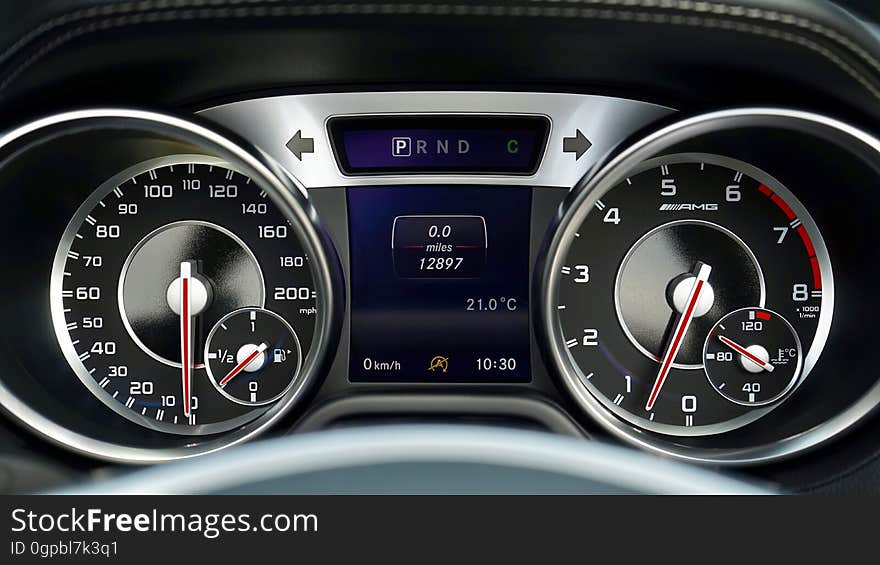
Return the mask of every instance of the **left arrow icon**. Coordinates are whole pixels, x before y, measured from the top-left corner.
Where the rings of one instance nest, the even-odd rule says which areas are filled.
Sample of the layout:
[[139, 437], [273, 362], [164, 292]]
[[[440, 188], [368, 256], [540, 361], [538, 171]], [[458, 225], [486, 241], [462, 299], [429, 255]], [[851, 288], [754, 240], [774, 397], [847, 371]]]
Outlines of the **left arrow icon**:
[[302, 133], [299, 129], [287, 143], [286, 146], [294, 155], [298, 160], [302, 160], [302, 155], [308, 153], [314, 153], [314, 138], [302, 137]]

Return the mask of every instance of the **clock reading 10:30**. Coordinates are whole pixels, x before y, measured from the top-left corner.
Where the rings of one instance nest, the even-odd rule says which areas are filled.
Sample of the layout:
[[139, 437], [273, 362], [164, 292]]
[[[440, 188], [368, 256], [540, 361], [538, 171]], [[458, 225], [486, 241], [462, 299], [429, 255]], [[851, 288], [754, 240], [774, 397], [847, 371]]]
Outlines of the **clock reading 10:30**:
[[485, 357], [479, 357], [476, 361], [478, 371], [515, 371], [517, 364], [516, 357], [503, 357], [499, 358]]

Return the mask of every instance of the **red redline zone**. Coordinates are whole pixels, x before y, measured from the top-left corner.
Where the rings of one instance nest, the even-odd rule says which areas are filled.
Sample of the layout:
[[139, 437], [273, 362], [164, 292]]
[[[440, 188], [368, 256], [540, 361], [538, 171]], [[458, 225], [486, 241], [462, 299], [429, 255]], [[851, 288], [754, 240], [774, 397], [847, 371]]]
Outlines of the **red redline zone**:
[[793, 220], [796, 218], [796, 214], [794, 212], [777, 194], [773, 194], [770, 198], [786, 215], [789, 220]]
[[[822, 290], [822, 283], [821, 270], [816, 255], [815, 248], [805, 227], [801, 223], [795, 230], [799, 235], [804, 245], [808, 257], [810, 261], [813, 278], [814, 289], [818, 290]], [[789, 205], [777, 194], [764, 184], [760, 184], [758, 188], [760, 192], [771, 199], [782, 211], [790, 221], [795, 219], [796, 215]]]
[[810, 257], [810, 261], [813, 273], [814, 287], [816, 290], [820, 290], [822, 287], [821, 272], [819, 263], [817, 257], [813, 256], [815, 257]]
[[808, 256], [815, 257], [816, 255], [814, 247], [808, 233], [803, 225], [800, 225], [796, 230], [800, 236], [802, 240], [807, 251]]

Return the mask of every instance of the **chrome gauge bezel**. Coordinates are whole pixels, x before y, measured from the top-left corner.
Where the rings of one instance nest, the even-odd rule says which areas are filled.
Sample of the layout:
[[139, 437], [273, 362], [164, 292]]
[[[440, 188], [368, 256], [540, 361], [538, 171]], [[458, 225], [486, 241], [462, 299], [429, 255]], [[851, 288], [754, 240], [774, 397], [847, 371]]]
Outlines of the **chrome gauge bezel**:
[[[204, 153], [200, 159], [213, 159], [251, 178], [270, 198], [287, 218], [309, 257], [317, 294], [317, 317], [314, 337], [309, 353], [302, 362], [300, 382], [289, 390], [282, 399], [256, 417], [225, 433], [175, 442], [175, 447], [147, 447], [122, 441], [112, 441], [72, 428], [41, 412], [34, 404], [20, 397], [0, 380], [0, 407], [27, 427], [60, 446], [95, 458], [122, 463], [154, 463], [193, 457], [213, 452], [249, 440], [265, 431], [287, 413], [307, 391], [327, 366], [339, 333], [344, 305], [344, 288], [339, 262], [329, 238], [321, 226], [305, 191], [282, 169], [258, 150], [240, 139], [213, 130], [192, 121], [165, 114], [121, 108], [97, 108], [60, 113], [28, 123], [0, 137], [0, 149], [27, 143], [39, 146], [43, 141], [72, 133], [116, 131], [131, 131], [150, 139], [171, 140]], [[134, 165], [129, 161], [118, 167], [127, 173], [130, 167], [143, 168], [145, 163]], [[193, 156], [169, 152], [168, 160]], [[96, 179], [95, 186], [99, 186], [106, 179]]]
[[[105, 405], [118, 414], [145, 427], [160, 432], [197, 436], [230, 431], [256, 418], [253, 414], [245, 414], [233, 419], [209, 424], [201, 424], [190, 429], [180, 428], [138, 413], [117, 402], [90, 374], [78, 355], [70, 334], [66, 327], [65, 307], [62, 294], [66, 261], [77, 233], [97, 205], [118, 186], [132, 178], [162, 167], [185, 164], [212, 165], [242, 172], [219, 158], [196, 154], [179, 154], [152, 159], [133, 165], [101, 184], [79, 207], [66, 228], [54, 257], [50, 285], [50, 308], [55, 335], [65, 359], [84, 386]], [[179, 368], [181, 363], [174, 364], [168, 360], [160, 357], [144, 345], [133, 331], [125, 311], [123, 300], [123, 282], [133, 256], [144, 242], [156, 233], [174, 225], [190, 221], [184, 220], [160, 227], [146, 235], [129, 253], [118, 279], [118, 289], [115, 297], [127, 335], [146, 355], [161, 364]], [[260, 278], [264, 281], [258, 262], [250, 248], [233, 233], [220, 226], [213, 226], [235, 239], [252, 258], [260, 273]], [[259, 306], [265, 306], [265, 281], [261, 292], [263, 299]], [[199, 220], [190, 220], [195, 223], [206, 223]]]
[[[582, 387], [588, 390], [591, 398], [619, 418], [637, 428], [667, 435], [673, 440], [677, 437], [711, 436], [734, 430], [756, 421], [776, 408], [807, 376], [824, 349], [833, 316], [834, 288], [831, 264], [826, 246], [814, 221], [802, 203], [779, 181], [767, 173], [750, 164], [726, 156], [698, 153], [676, 153], [652, 158], [642, 162], [632, 170], [624, 171], [619, 181], [609, 185], [604, 189], [591, 189], [589, 198], [578, 207], [573, 207], [558, 229], [562, 242], [574, 240], [574, 234], [592, 210], [596, 202], [627, 179], [662, 164], [705, 163], [723, 166], [743, 173], [773, 189], [796, 213], [812, 236], [823, 280], [823, 305], [813, 344], [809, 351], [799, 378], [776, 402], [756, 407], [733, 419], [692, 428], [655, 422], [636, 416], [612, 402], [585, 377], [567, 348], [563, 346], [562, 330], [557, 316], [551, 328], [558, 333], [551, 343], [555, 359], [560, 356], [564, 361], [566, 381], [573, 374]], [[620, 272], [637, 244], [660, 227], [655, 227], [636, 242], [621, 262], [615, 282], [615, 310], [618, 321], [632, 344], [636, 341], [624, 323], [617, 296], [620, 283]], [[738, 236], [724, 227], [715, 226], [728, 233], [753, 259], [760, 277], [761, 299], [757, 307], [765, 307], [766, 285], [760, 263], [752, 251]], [[561, 269], [569, 246], [561, 245], [554, 254], [551, 288], [558, 289]], [[702, 220], [677, 220], [664, 225], [685, 222], [712, 224]], [[703, 364], [681, 367], [703, 373]], [[635, 346], [641, 355], [649, 356], [644, 348]], [[555, 300], [548, 312], [555, 311]]]
[[[598, 199], [641, 167], [644, 162], [669, 152], [675, 157], [674, 147], [700, 136], [747, 127], [766, 127], [806, 133], [855, 152], [869, 149], [871, 157], [880, 159], [880, 140], [852, 126], [818, 114], [777, 108], [744, 108], [703, 114], [671, 124], [634, 143], [609, 160], [594, 176], [584, 179], [569, 195], [560, 210], [555, 229], [544, 249], [536, 275], [535, 285], [541, 310], [537, 320], [539, 331], [548, 360], [570, 394], [587, 414], [613, 435], [642, 449], [694, 462], [729, 465], [753, 464], [784, 458], [822, 444], [863, 418], [880, 404], [880, 382], [875, 383], [860, 399], [830, 419], [805, 431], [768, 443], [737, 448], [708, 448], [686, 445], [672, 437], [656, 435], [623, 419], [585, 387], [563, 343], [561, 329], [555, 309], [566, 245]], [[833, 313], [833, 284], [823, 296], [823, 310], [814, 343], [806, 354], [799, 382], [804, 380], [817, 361], [830, 332]], [[831, 264], [827, 261], [819, 266], [823, 276], [831, 280]], [[754, 167], [743, 171], [747, 174], [759, 172]], [[755, 178], [766, 179], [767, 173], [760, 173]], [[822, 255], [828, 257], [823, 245]]]

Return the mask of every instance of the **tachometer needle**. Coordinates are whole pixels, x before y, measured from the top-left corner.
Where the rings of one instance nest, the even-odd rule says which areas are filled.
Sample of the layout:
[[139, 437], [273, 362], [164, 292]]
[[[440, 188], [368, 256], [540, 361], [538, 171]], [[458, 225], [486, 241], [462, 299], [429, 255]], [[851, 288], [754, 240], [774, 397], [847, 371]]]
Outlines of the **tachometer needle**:
[[671, 339], [661, 359], [660, 368], [645, 408], [648, 411], [652, 410], [655, 402], [668, 375], [677, 354], [680, 349], [687, 331], [693, 318], [694, 311], [713, 267], [701, 262], [697, 266], [697, 272], [695, 280], [688, 297], [685, 310], [680, 317]]
[[186, 417], [190, 417], [191, 409], [191, 393], [193, 358], [193, 347], [194, 335], [191, 305], [191, 292], [192, 266], [191, 262], [182, 262], [180, 266], [181, 295], [180, 319], [181, 339], [182, 392], [183, 412]]
[[775, 367], [770, 363], [761, 359], [740, 345], [726, 337], [718, 334], [718, 339], [723, 343], [762, 369], [768, 372], [772, 372]]
[[255, 351], [254, 351], [243, 360], [224, 377], [219, 381], [219, 386], [223, 387], [236, 376], [245, 369], [248, 365], [268, 348], [267, 343], [261, 343]]

